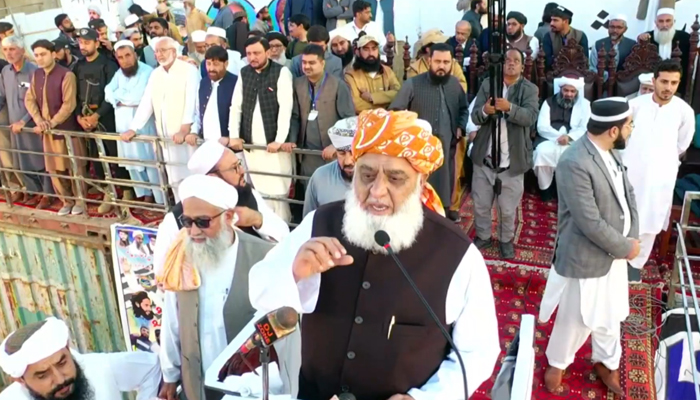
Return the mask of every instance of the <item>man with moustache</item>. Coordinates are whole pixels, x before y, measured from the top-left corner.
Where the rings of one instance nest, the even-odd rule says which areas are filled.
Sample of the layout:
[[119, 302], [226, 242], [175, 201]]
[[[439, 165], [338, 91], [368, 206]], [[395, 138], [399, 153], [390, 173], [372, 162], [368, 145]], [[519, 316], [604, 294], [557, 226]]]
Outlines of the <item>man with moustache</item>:
[[465, 93], [458, 79], [450, 73], [454, 66], [454, 60], [451, 46], [445, 43], [437, 43], [430, 46], [429, 71], [405, 81], [389, 109], [396, 110], [409, 110], [417, 113], [420, 118], [429, 122], [432, 133], [439, 137], [444, 152], [448, 155], [444, 164], [429, 176], [428, 181], [435, 188], [445, 209], [441, 214], [446, 215], [453, 220], [458, 220], [458, 212], [449, 210], [452, 200], [452, 193], [455, 181], [455, 158], [457, 143], [464, 138], [468, 115], [468, 104]]
[[[114, 108], [105, 98], [105, 88], [118, 70], [118, 66], [112, 59], [105, 56], [98, 51], [100, 45], [98, 33], [94, 29], [84, 28], [79, 30], [79, 45], [84, 58], [78, 61], [73, 70], [76, 76], [78, 89], [77, 96], [78, 102], [76, 114], [77, 121], [84, 132], [116, 132]], [[105, 155], [109, 157], [118, 157], [117, 141], [111, 140], [103, 140]], [[102, 161], [90, 161], [97, 179], [103, 180], [107, 178]], [[129, 180], [130, 176], [126, 169], [116, 165], [112, 167], [112, 178]], [[104, 201], [98, 208], [98, 213], [105, 214], [111, 211], [113, 206], [106, 202], [113, 201], [112, 194], [108, 193], [103, 196]], [[88, 156], [98, 159], [100, 155], [96, 140], [90, 139], [88, 143]], [[125, 194], [126, 198], [133, 198], [133, 193]]]
[[205, 31], [201, 30], [197, 30], [190, 33], [190, 37], [193, 51], [188, 52], [188, 57], [194, 60], [198, 64], [196, 65], [201, 65], [204, 61], [205, 54], [207, 49], [206, 37], [207, 35]]
[[[226, 50], [228, 57], [227, 71], [235, 75], [239, 75], [241, 69], [244, 65], [240, 52], [230, 49], [230, 44], [227, 38], [226, 31], [216, 27], [211, 27], [207, 29], [205, 39], [205, 46], [207, 50], [213, 46], [220, 46]], [[206, 63], [202, 63], [200, 66], [200, 70], [203, 79], [207, 74], [206, 67]]]
[[228, 52], [222, 46], [212, 46], [205, 52], [205, 64], [207, 75], [202, 79], [199, 89], [199, 108], [198, 113], [201, 123], [201, 137], [205, 140], [222, 140], [224, 145], [229, 143], [229, 125], [230, 107], [238, 77], [227, 70], [229, 61]]
[[138, 391], [136, 400], [150, 400], [156, 396], [161, 375], [157, 354], [145, 352], [133, 352], [81, 354], [70, 347], [71, 341], [69, 329], [65, 322], [50, 316], [43, 321], [32, 323], [18, 329], [5, 338], [0, 347], [0, 367], [14, 382], [0, 393], [0, 400], [120, 400], [125, 392]]
[[[150, 66], [138, 61], [133, 44], [126, 39], [115, 43], [115, 52], [120, 68], [105, 89], [105, 98], [114, 108], [116, 124], [116, 132], [127, 132], [130, 123], [143, 97], [153, 70]], [[152, 143], [146, 142], [129, 143], [134, 137], [130, 135], [122, 135], [121, 141], [117, 142], [117, 149], [120, 158], [155, 163], [156, 158]], [[132, 181], [150, 183], [157, 186], [161, 185], [158, 169], [154, 164], [150, 166], [132, 165], [121, 165], [128, 171]], [[134, 186], [134, 190], [137, 198], [141, 198], [148, 203], [165, 204], [163, 190]], [[145, 136], [157, 136], [154, 118], [150, 118], [148, 122], [134, 134]]]
[[442, 205], [426, 178], [442, 164], [443, 154], [440, 140], [425, 130], [414, 112], [376, 110], [362, 112], [352, 146], [355, 169], [352, 186], [344, 201], [329, 203], [308, 214], [291, 234], [250, 271], [250, 298], [256, 310], [269, 311], [288, 305], [303, 313], [301, 335], [301, 366], [298, 397], [311, 400], [326, 400], [341, 392], [351, 392], [356, 398], [368, 400], [450, 399], [463, 398], [462, 375], [454, 353], [385, 249], [374, 241], [375, 232], [382, 229], [389, 235], [393, 249], [444, 325], [449, 329], [465, 364], [470, 396], [490, 376], [500, 351], [494, 302], [488, 271], [480, 253], [459, 228], [436, 212], [442, 210]]
[[76, 58], [83, 58], [78, 45], [76, 29], [74, 25], [68, 15], [63, 13], [56, 16], [54, 20], [56, 26], [60, 32], [57, 39], [64, 39], [68, 44], [71, 54]]
[[68, 69], [72, 70], [77, 63], [79, 59], [72, 54], [70, 48], [70, 44], [66, 38], [60, 36], [52, 41], [56, 50], [56, 63]]
[[[646, 263], [652, 250], [656, 235], [668, 227], [674, 195], [674, 190], [680, 162], [679, 157], [688, 150], [695, 133], [695, 118], [693, 110], [683, 99], [675, 95], [682, 80], [682, 68], [675, 60], [664, 60], [656, 68], [653, 81], [654, 89], [653, 94], [642, 95], [630, 101], [635, 126], [622, 157], [628, 169], [629, 180], [634, 188], [639, 212], [639, 238], [641, 242], [640, 255], [629, 262], [635, 270], [630, 272], [637, 274]], [[639, 275], [629, 279], [640, 282]]]
[[[681, 66], [685, 67], [689, 64], [690, 42], [690, 34], [682, 30], [675, 29], [675, 10], [671, 8], [662, 8], [658, 10], [654, 30], [640, 34], [638, 40], [647, 40], [658, 47], [659, 54], [663, 60], [671, 59], [674, 47], [675, 48], [677, 44], [681, 52]], [[684, 73], [678, 91], [682, 98], [685, 93], [687, 78]]]
[[464, 54], [463, 67], [465, 68], [469, 66], [470, 49], [475, 40], [471, 39], [471, 26], [468, 21], [460, 20], [455, 24], [455, 34], [446, 41], [454, 50], [456, 55], [457, 48], [461, 48], [463, 56]]
[[[321, 47], [323, 51], [323, 60], [324, 70], [328, 75], [332, 75], [342, 81], [344, 74], [342, 63], [340, 59], [329, 51], [328, 46], [330, 39], [328, 32], [325, 27], [316, 25], [310, 28], [307, 34], [307, 40], [309, 45], [315, 45]], [[295, 78], [301, 77], [305, 75], [305, 71], [302, 67], [302, 60], [303, 50], [302, 53], [292, 58], [291, 72]]]
[[345, 199], [346, 193], [350, 190], [353, 177], [355, 160], [352, 155], [351, 145], [356, 131], [358, 118], [355, 116], [337, 121], [327, 132], [335, 152], [337, 162], [324, 165], [315, 171], [308, 182], [304, 199], [303, 217], [325, 204]]
[[[590, 52], [589, 62], [591, 71], [598, 72], [598, 52], [601, 48], [605, 48], [605, 52], [608, 53], [614, 48], [616, 53], [615, 58], [618, 71], [622, 70], [625, 61], [631, 52], [633, 47], [636, 43], [634, 40], [624, 36], [628, 28], [627, 23], [627, 17], [624, 15], [618, 15], [609, 20], [608, 31], [608, 37], [600, 39], [595, 42], [595, 46]], [[606, 66], [605, 73], [607, 78], [607, 64]]]
[[90, 29], [95, 30], [98, 34], [98, 40], [100, 44], [98, 51], [104, 56], [116, 62], [113, 52], [114, 52], [114, 45], [109, 38], [109, 30], [104, 20], [100, 19], [96, 19], [90, 21], [88, 25]]
[[524, 30], [528, 20], [526, 16], [520, 12], [512, 11], [507, 14], [506, 21], [506, 41], [509, 47], [515, 48], [525, 53], [528, 48], [532, 50], [532, 58], [535, 59], [539, 50], [539, 41], [536, 37], [525, 34]]
[[352, 40], [355, 40], [345, 31], [337, 29], [329, 33], [330, 39], [330, 44], [331, 52], [336, 56], [341, 59], [343, 68], [345, 70], [347, 66], [351, 64], [355, 55], [352, 46]]
[[[158, 397], [162, 399], [175, 400], [177, 387], [181, 383], [187, 400], [205, 400], [204, 373], [229, 343], [250, 321], [255, 314], [248, 295], [248, 272], [253, 265], [263, 259], [273, 244], [234, 228], [238, 195], [235, 188], [218, 177], [204, 175], [192, 175], [184, 180], [178, 188], [183, 210], [179, 219], [185, 229], [180, 231], [167, 253], [163, 270], [157, 276], [158, 282], [163, 284], [165, 291], [161, 338], [161, 366], [165, 382]], [[183, 268], [187, 271], [188, 278], [180, 275]]]
[[[155, 54], [160, 65], [150, 76], [146, 89], [127, 131], [124, 136], [132, 136], [150, 121], [151, 116], [155, 116], [156, 128], [159, 137], [172, 139], [172, 142], [162, 143], [163, 156], [165, 161], [169, 184], [174, 187], [183, 179], [190, 174], [185, 165], [193, 151], [199, 130], [196, 106], [197, 93], [200, 81], [200, 75], [195, 67], [185, 61], [179, 60], [177, 56], [179, 47], [178, 43], [170, 37], [162, 37], [155, 42]], [[177, 189], [174, 193], [176, 201], [179, 201]]]
[[270, 45], [270, 54], [269, 59], [283, 66], [291, 67], [291, 60], [287, 59], [285, 54], [286, 48], [288, 44], [288, 40], [286, 36], [279, 32], [270, 32], [265, 35], [265, 37], [268, 41]]
[[617, 150], [624, 149], [633, 127], [632, 112], [626, 99], [618, 97], [593, 101], [586, 136], [578, 140], [563, 154], [558, 163], [556, 176], [558, 192], [558, 222], [554, 261], [550, 271], [540, 308], [539, 323], [547, 323], [558, 306], [558, 310], [546, 351], [549, 366], [544, 375], [545, 386], [552, 393], [559, 392], [565, 371], [573, 362], [578, 351], [591, 335], [593, 368], [595, 373], [612, 392], [621, 397], [619, 365], [621, 356], [620, 325], [629, 314], [627, 261], [635, 258], [641, 252], [638, 239], [639, 223], [634, 190], [627, 176], [627, 170]]
[[401, 86], [393, 70], [381, 63], [379, 55], [379, 41], [372, 36], [364, 35], [359, 38], [355, 57], [352, 67], [345, 69], [345, 80], [351, 91], [356, 113], [368, 110], [388, 107], [395, 98]]
[[578, 140], [586, 133], [586, 129], [590, 116], [590, 103], [584, 96], [585, 78], [577, 78], [563, 77], [554, 79], [554, 95], [546, 100], [540, 108], [537, 124], [537, 130], [538, 136], [535, 141], [534, 162], [533, 170], [538, 179], [539, 188], [544, 201], [548, 201], [554, 198], [556, 194], [556, 187], [552, 185], [555, 169], [559, 159], [574, 141]]
[[[423, 33], [420, 40], [416, 44], [417, 51], [415, 60], [411, 62], [406, 77], [411, 78], [429, 71], [430, 69], [431, 47], [435, 44], [445, 44], [449, 38], [436, 28]], [[449, 75], [453, 76], [458, 79], [462, 88], [465, 93], [467, 92], [467, 81], [465, 76], [463, 67], [453, 58], [449, 71]], [[454, 48], [451, 47], [454, 56]]]
[[344, 83], [334, 75], [328, 72], [324, 58], [325, 52], [323, 48], [315, 44], [311, 44], [303, 50], [301, 62], [305, 75], [294, 79], [294, 103], [287, 143], [283, 144], [282, 149], [291, 152], [293, 147], [322, 151], [322, 156], [312, 155], [301, 155], [301, 175], [309, 177], [320, 167], [334, 159], [336, 150], [331, 141], [328, 134], [330, 128], [339, 120], [355, 116], [355, 109], [350, 91]]
[[218, 11], [214, 20], [212, 26], [224, 29], [224, 30], [233, 24], [234, 20], [234, 14], [231, 7], [228, 6], [228, 0], [212, 0], [212, 7]]
[[545, 56], [545, 66], [548, 72], [551, 69], [555, 58], [559, 52], [566, 44], [568, 40], [573, 39], [581, 46], [585, 55], [588, 51], [588, 40], [586, 34], [582, 31], [571, 27], [573, 12], [563, 6], [560, 5], [553, 9], [551, 14], [550, 33], [544, 36], [543, 45]]
[[639, 74], [638, 79], [640, 84], [638, 92], [627, 97], [630, 99], [647, 94], [654, 93], [655, 89], [654, 82], [654, 73], [648, 73], [646, 74]]

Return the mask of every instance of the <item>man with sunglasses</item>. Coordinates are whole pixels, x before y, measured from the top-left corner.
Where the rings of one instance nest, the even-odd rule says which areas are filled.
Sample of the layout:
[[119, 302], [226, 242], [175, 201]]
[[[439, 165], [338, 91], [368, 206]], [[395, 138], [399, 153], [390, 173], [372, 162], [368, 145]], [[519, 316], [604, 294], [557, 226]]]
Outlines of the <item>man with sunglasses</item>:
[[[188, 400], [203, 400], [210, 397], [206, 395], [203, 383], [204, 372], [255, 314], [248, 295], [248, 272], [254, 264], [263, 259], [273, 244], [233, 228], [239, 218], [237, 189], [218, 177], [195, 174], [182, 181], [178, 189], [183, 209], [179, 219], [184, 229], [177, 236], [166, 257], [166, 264], [159, 275], [159, 281], [164, 283], [166, 289], [161, 334], [161, 366], [165, 383], [159, 395], [160, 399], [175, 400], [177, 387], [180, 382]], [[192, 273], [178, 279], [171, 275], [173, 271], [179, 271], [191, 269]]]
[[[269, 242], [279, 242], [289, 234], [289, 226], [267, 204], [260, 193], [247, 184], [245, 177], [245, 170], [240, 160], [231, 149], [225, 147], [214, 140], [206, 142], [195, 151], [188, 163], [188, 168], [192, 174], [198, 174], [215, 176], [222, 179], [237, 190], [238, 202], [235, 210], [237, 218], [235, 224], [240, 230]], [[183, 213], [182, 203], [178, 203], [164, 218], [158, 229], [157, 242], [154, 254], [154, 267], [157, 273], [164, 264], [167, 251], [176, 238], [179, 231], [183, 227], [179, 218]]]

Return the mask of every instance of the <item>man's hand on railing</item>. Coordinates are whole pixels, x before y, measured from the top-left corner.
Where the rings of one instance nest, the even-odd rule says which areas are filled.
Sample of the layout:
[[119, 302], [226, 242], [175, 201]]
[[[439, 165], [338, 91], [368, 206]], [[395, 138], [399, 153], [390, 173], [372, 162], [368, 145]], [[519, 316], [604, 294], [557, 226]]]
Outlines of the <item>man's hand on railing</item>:
[[282, 145], [282, 143], [274, 142], [270, 142], [267, 147], [267, 151], [271, 153], [277, 153], [280, 149]]
[[39, 122], [38, 122], [34, 129], [33, 128], [34, 133], [38, 134], [42, 134], [47, 131], [51, 129], [51, 123], [47, 121], [43, 120]]
[[129, 142], [136, 136], [136, 132], [132, 130], [128, 130], [120, 135], [121, 140], [125, 142]]
[[192, 133], [185, 135], [185, 140], [188, 145], [193, 146], [197, 146], [197, 144], [198, 136]]
[[288, 143], [283, 143], [281, 147], [281, 151], [285, 152], [290, 153], [297, 147], [295, 143], [287, 142]]
[[219, 139], [219, 143], [224, 146], [236, 151], [240, 151], [243, 150], [243, 146], [244, 142], [243, 140], [239, 138], [222, 137]]
[[17, 134], [21, 132], [21, 129], [27, 124], [23, 121], [21, 120], [12, 124], [11, 125], [11, 132], [15, 134]]
[[325, 148], [324, 149], [322, 153], [322, 158], [326, 161], [330, 161], [334, 159], [335, 159], [336, 151], [335, 147], [332, 145], [330, 145]]
[[187, 134], [178, 132], [178, 133], [174, 135], [172, 139], [175, 144], [183, 144], [185, 141], [185, 137], [186, 135]]

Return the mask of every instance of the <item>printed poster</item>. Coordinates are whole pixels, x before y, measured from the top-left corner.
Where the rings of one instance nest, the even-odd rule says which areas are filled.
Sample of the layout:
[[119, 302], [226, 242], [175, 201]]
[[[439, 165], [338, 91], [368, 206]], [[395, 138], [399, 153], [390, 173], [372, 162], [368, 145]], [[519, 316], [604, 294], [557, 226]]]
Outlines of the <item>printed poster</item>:
[[129, 350], [134, 351], [145, 351], [159, 353], [160, 344], [161, 319], [164, 303], [164, 290], [157, 288], [153, 263], [153, 255], [155, 247], [157, 230], [143, 227], [117, 224], [112, 224], [111, 229], [113, 264], [116, 287], [125, 341]]

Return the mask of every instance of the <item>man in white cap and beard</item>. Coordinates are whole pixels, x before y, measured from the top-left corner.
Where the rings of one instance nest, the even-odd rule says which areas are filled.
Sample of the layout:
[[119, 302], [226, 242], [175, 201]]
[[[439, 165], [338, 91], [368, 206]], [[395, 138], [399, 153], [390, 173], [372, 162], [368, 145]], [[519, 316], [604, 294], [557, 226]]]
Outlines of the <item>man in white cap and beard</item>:
[[[606, 54], [610, 52], [614, 47], [616, 53], [615, 58], [617, 71], [621, 71], [625, 61], [631, 52], [636, 42], [624, 35], [628, 28], [627, 19], [625, 15], [619, 14], [610, 19], [608, 25], [608, 37], [603, 38], [596, 41], [594, 47], [590, 50], [589, 64], [592, 71], [597, 72], [598, 68], [598, 52], [601, 48], [605, 49]], [[608, 64], [606, 59], [605, 78], [607, 81], [607, 74]]]
[[4, 339], [0, 348], [0, 367], [14, 382], [0, 394], [0, 400], [122, 400], [122, 393], [138, 390], [137, 400], [150, 400], [156, 396], [161, 377], [161, 373], [157, 355], [149, 352], [135, 352], [82, 354], [70, 348], [70, 331], [63, 321], [50, 316], [45, 320], [27, 325], [17, 330]]
[[538, 136], [534, 153], [534, 164], [533, 169], [537, 177], [542, 196], [545, 201], [552, 199], [556, 192], [555, 188], [552, 184], [554, 177], [554, 172], [559, 159], [563, 152], [567, 150], [571, 144], [585, 134], [590, 116], [590, 103], [584, 96], [584, 89], [585, 83], [583, 78], [575, 78], [563, 77], [554, 79], [554, 95], [545, 101], [542, 105], [539, 113], [537, 126]]
[[[289, 233], [289, 225], [272, 210], [259, 192], [246, 182], [246, 171], [240, 160], [231, 149], [225, 147], [217, 141], [207, 141], [194, 152], [188, 163], [188, 169], [193, 174], [207, 175], [221, 178], [236, 191], [238, 199], [235, 211], [237, 216], [235, 224], [238, 229], [272, 243], [282, 241]], [[183, 204], [178, 202], [164, 218], [158, 229], [157, 238], [154, 254], [154, 270], [158, 273], [164, 265], [167, 252], [171, 245], [176, 239], [181, 228], [180, 217], [183, 213]]]
[[638, 92], [636, 92], [626, 97], [630, 100], [642, 95], [653, 93], [654, 91], [654, 85], [653, 81], [654, 75], [653, 73], [646, 73], [644, 74], [639, 74], [638, 79], [640, 84]]
[[[209, 27], [206, 32], [205, 41], [207, 49], [213, 46], [218, 45], [226, 49], [228, 56], [228, 64], [227, 71], [237, 76], [240, 74], [240, 69], [245, 65], [242, 60], [240, 53], [231, 49], [226, 37], [226, 32], [224, 29], [216, 27]], [[206, 74], [206, 63], [202, 63], [201, 68], [200, 66], [203, 78]]]
[[318, 168], [313, 174], [308, 182], [304, 199], [303, 216], [304, 216], [325, 204], [345, 199], [347, 191], [351, 189], [355, 162], [351, 152], [352, 143], [357, 127], [358, 117], [350, 117], [338, 121], [328, 131], [329, 138], [336, 151], [337, 162], [332, 162]]
[[177, 387], [180, 382], [188, 400], [206, 400], [203, 382], [204, 373], [229, 343], [254, 316], [255, 310], [250, 303], [248, 287], [248, 272], [253, 265], [263, 259], [273, 244], [235, 229], [234, 225], [237, 217], [238, 194], [235, 188], [219, 178], [205, 175], [192, 175], [184, 180], [178, 188], [184, 211], [179, 219], [184, 227], [168, 251], [164, 268], [156, 277], [165, 290], [165, 295], [161, 339], [161, 364], [165, 383], [159, 395], [160, 399], [175, 400]]
[[595, 373], [612, 392], [622, 396], [619, 368], [621, 356], [621, 323], [629, 314], [627, 262], [639, 254], [639, 222], [634, 191], [627, 177], [627, 171], [617, 150], [624, 149], [633, 128], [632, 111], [626, 99], [618, 97], [593, 101], [586, 135], [573, 143], [558, 161], [556, 177], [558, 193], [558, 225], [554, 259], [541, 304], [539, 318], [541, 323], [547, 323], [558, 306], [556, 318], [546, 351], [549, 366], [544, 375], [545, 386], [552, 394], [559, 391], [565, 371], [573, 362], [578, 351], [592, 336], [592, 358]]
[[199, 65], [204, 62], [204, 57], [207, 49], [206, 38], [207, 35], [205, 31], [201, 30], [198, 30], [191, 33], [190, 36], [192, 40], [194, 51], [189, 52], [188, 56], [195, 61]]

